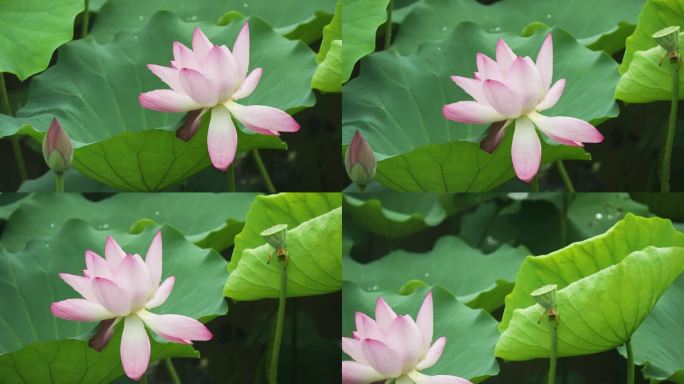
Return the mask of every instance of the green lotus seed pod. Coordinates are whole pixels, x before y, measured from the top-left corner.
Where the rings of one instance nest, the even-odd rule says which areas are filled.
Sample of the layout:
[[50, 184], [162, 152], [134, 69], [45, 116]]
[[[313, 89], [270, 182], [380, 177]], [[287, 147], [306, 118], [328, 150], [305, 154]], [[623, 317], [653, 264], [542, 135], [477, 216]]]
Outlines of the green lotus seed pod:
[[544, 308], [548, 310], [555, 308], [556, 303], [556, 299], [557, 285], [553, 284], [550, 284], [537, 289], [531, 293], [531, 296]]
[[678, 51], [678, 42], [679, 36], [680, 26], [669, 26], [653, 34], [652, 36], [655, 41], [668, 52], [674, 52]]
[[261, 232], [260, 234], [273, 248], [278, 249], [286, 249], [286, 238], [288, 225], [284, 224], [277, 224]]

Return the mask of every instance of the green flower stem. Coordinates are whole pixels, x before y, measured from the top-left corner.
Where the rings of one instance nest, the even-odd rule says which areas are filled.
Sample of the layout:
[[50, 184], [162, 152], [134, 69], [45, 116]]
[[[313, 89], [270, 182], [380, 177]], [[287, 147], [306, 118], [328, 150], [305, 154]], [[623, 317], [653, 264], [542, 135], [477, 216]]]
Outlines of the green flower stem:
[[393, 4], [393, 0], [390, 0], [387, 9], [387, 20], [385, 26], [385, 32], [384, 49], [386, 50], [390, 48], [392, 37], [392, 20]]
[[54, 172], [55, 176], [55, 191], [58, 192], [64, 192], [64, 178], [63, 173], [59, 172]]
[[538, 177], [539, 176], [535, 175], [530, 184], [531, 190], [531, 192], [539, 192], [539, 184]]
[[253, 157], [261, 175], [264, 182], [269, 193], [277, 193], [277, 192], [274, 186], [266, 168], [260, 155], [257, 149], [253, 149], [252, 152]]
[[[15, 135], [10, 138], [13, 150], [17, 165], [19, 175], [22, 182], [28, 179], [28, 175], [18, 136]], [[2, 113], [11, 116], [12, 112], [10, 105], [4, 78], [4, 73], [0, 72], [0, 106], [2, 109]]]
[[141, 377], [140, 384], [148, 384], [148, 382], [147, 378], [146, 373]]
[[234, 165], [230, 165], [226, 172], [227, 178], [227, 191], [230, 192], [235, 192], [236, 188]]
[[635, 382], [634, 358], [631, 342], [631, 340], [627, 340], [625, 344], [627, 352], [628, 361], [627, 362], [627, 384], [634, 384]]
[[675, 127], [677, 118], [679, 99], [679, 78], [680, 64], [678, 58], [670, 62], [672, 69], [672, 93], [671, 106], [668, 126], [665, 139], [665, 144], [663, 149], [661, 177], [661, 192], [670, 192], [670, 187], [669, 183], [670, 177], [670, 165], [675, 132]]
[[560, 175], [566, 188], [568, 193], [574, 193], [575, 189], [573, 184], [566, 170], [562, 161], [563, 160], [558, 160], [556, 163], [557, 168]]
[[181, 384], [181, 382], [177, 373], [170, 358], [165, 358], [164, 361], [169, 375], [173, 384]]
[[549, 323], [551, 327], [551, 353], [549, 361], [549, 371], [547, 384], [554, 384], [556, 375], [557, 355], [557, 338], [558, 340], [557, 331], [557, 325], [555, 321], [549, 320]]
[[81, 31], [81, 36], [82, 38], [86, 37], [89, 31], [89, 0], [85, 0], [85, 8], [83, 12]]
[[282, 259], [279, 257], [277, 262], [280, 270], [280, 289], [278, 309], [275, 332], [274, 336], [272, 353], [270, 363], [268, 379], [269, 384], [277, 384], [278, 362], [283, 329], [286, 304], [287, 288], [287, 263], [286, 258]]

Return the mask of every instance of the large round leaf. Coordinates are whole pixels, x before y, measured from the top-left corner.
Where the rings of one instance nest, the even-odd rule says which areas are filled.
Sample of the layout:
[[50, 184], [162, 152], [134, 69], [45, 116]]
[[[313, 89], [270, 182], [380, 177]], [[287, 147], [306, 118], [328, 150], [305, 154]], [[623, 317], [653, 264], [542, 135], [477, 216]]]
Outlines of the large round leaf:
[[631, 65], [633, 59], [636, 52], [641, 51], [645, 51], [657, 46], [657, 44], [652, 36], [656, 32], [666, 27], [675, 25], [684, 27], [684, 0], [646, 0], [645, 4], [639, 15], [637, 24], [633, 34], [626, 39], [626, 49], [619, 70], [623, 75]]
[[[97, 19], [92, 28], [91, 35], [99, 41], [108, 41], [113, 39], [116, 33], [126, 30], [135, 30], [141, 27], [152, 15], [161, 10], [167, 10], [176, 14], [184, 20], [192, 22], [202, 22], [215, 23], [221, 15], [230, 12], [237, 12], [243, 15], [252, 16], [257, 16], [263, 19], [281, 34], [293, 33], [301, 24], [312, 23], [316, 18], [318, 13], [332, 14], [335, 6], [335, 0], [300, 1], [296, 0], [281, 0], [276, 7], [271, 0], [146, 0], [142, 2], [138, 0], [116, 0], [107, 2], [99, 11]], [[317, 34], [320, 38], [320, 27]]]
[[41, 0], [0, 0], [0, 20], [2, 39], [0, 39], [0, 73], [5, 72], [13, 73], [23, 80], [34, 74], [43, 70], [48, 66], [54, 50], [72, 39], [74, 18], [84, 10], [84, 0], [55, 0], [48, 2]]
[[395, 239], [413, 234], [429, 227], [433, 227], [441, 223], [447, 216], [447, 212], [441, 201], [441, 197], [436, 194], [371, 193], [355, 194], [344, 194], [344, 212], [359, 226], [371, 232], [386, 238]]
[[[625, 73], [623, 74], [617, 87], [615, 97], [628, 103], [646, 103], [661, 100], [671, 100], [673, 87], [672, 75], [673, 71], [667, 52], [661, 47], [657, 46], [643, 51], [638, 51], [633, 54], [631, 63]], [[679, 82], [680, 87], [679, 98], [684, 98], [684, 78], [680, 77]], [[684, 44], [684, 33], [679, 33], [679, 45]]]
[[566, 215], [572, 230], [572, 238], [580, 240], [586, 239], [605, 232], [624, 217], [628, 212], [640, 216], [645, 216], [649, 215], [649, 208], [631, 199], [628, 194], [622, 193], [581, 193], [573, 195], [569, 202]]
[[549, 327], [544, 323], [538, 324], [542, 309], [529, 294], [534, 290], [548, 284], [557, 284], [559, 288], [557, 306], [561, 321], [559, 328], [559, 355], [563, 356], [593, 353], [604, 351], [624, 343], [631, 335], [655, 304], [659, 297], [684, 269], [684, 234], [674, 229], [668, 220], [657, 218], [643, 218], [628, 213], [625, 218], [604, 234], [569, 246], [544, 256], [528, 258], [523, 264], [516, 278], [516, 284], [511, 294], [506, 298], [506, 305], [500, 328], [503, 332], [497, 348], [497, 356], [513, 360], [519, 360], [549, 356]]
[[86, 221], [98, 230], [124, 232], [133, 231], [150, 221], [160, 224], [168, 224], [180, 230], [186, 238], [202, 247], [211, 247], [220, 251], [232, 245], [234, 235], [242, 229], [248, 209], [256, 194], [248, 193], [214, 194], [196, 193], [189, 194], [177, 193], [168, 193], [155, 195], [131, 194], [119, 194], [97, 202], [93, 202], [78, 194], [36, 194], [24, 200], [8, 222], [0, 239], [0, 244], [11, 252], [16, 252], [22, 249], [29, 240], [50, 237], [57, 233], [62, 225], [70, 219], [77, 218]]
[[[348, 143], [356, 130], [360, 130], [378, 157], [377, 180], [392, 189], [404, 191], [482, 191], [496, 187], [513, 177], [510, 149], [513, 130], [509, 130], [501, 145], [492, 155], [481, 150], [475, 141], [487, 127], [461, 124], [448, 121], [442, 116], [441, 109], [443, 105], [459, 100], [471, 99], [449, 79], [454, 74], [469, 76], [475, 69], [475, 55], [481, 51], [493, 57], [498, 38], [503, 38], [518, 54], [535, 57], [547, 32], [539, 31], [529, 38], [510, 34], [489, 34], [472, 23], [459, 24], [449, 38], [439, 43], [426, 43], [416, 54], [406, 57], [393, 51], [371, 54], [363, 63], [360, 76], [348, 83], [343, 93], [343, 142]], [[578, 43], [564, 31], [554, 28], [554, 79], [567, 78], [565, 91], [558, 104], [546, 113], [551, 116], [569, 116], [596, 122], [617, 114], [617, 107], [612, 96], [618, 79], [616, 63], [604, 53], [593, 52]], [[547, 162], [559, 159], [587, 159], [588, 155], [580, 148], [544, 143], [542, 161]]]
[[[653, 308], [660, 297], [674, 280], [684, 271], [684, 247], [659, 248], [648, 247], [643, 250], [633, 252], [617, 263], [573, 282], [558, 291], [556, 301], [556, 309], [559, 316], [558, 331], [558, 356], [570, 356], [591, 354], [609, 350], [625, 343]], [[496, 355], [509, 360], [525, 360], [550, 356], [550, 328], [546, 321], [540, 321], [547, 311], [537, 303], [528, 307], [516, 309], [497, 344]], [[574, 265], [576, 269], [583, 273], [580, 265]]]
[[[23, 251], [14, 254], [0, 248], [0, 302], [3, 310], [0, 314], [0, 376], [14, 383], [22, 376], [25, 382], [48, 383], [77, 382], [92, 383], [115, 378], [123, 373], [120, 360], [118, 337], [112, 340], [104, 351], [99, 353], [87, 347], [88, 336], [97, 324], [62, 320], [54, 317], [50, 312], [50, 303], [79, 296], [58, 277], [59, 272], [79, 274], [84, 267], [84, 253], [88, 248], [102, 255], [106, 237], [112, 234], [126, 251], [141, 254], [145, 253], [154, 235], [154, 230], [150, 229], [138, 235], [131, 235], [119, 232], [111, 233], [96, 230], [83, 221], [73, 220], [66, 223], [56, 235], [48, 239], [32, 241]], [[201, 249], [186, 240], [184, 236], [171, 227], [163, 226], [163, 276], [176, 276], [174, 288], [166, 303], [155, 309], [155, 313], [175, 313], [206, 320], [226, 313], [227, 309], [221, 292], [227, 277], [224, 259], [214, 251]], [[169, 345], [156, 335], [152, 348], [152, 360], [167, 356], [190, 356], [194, 354], [190, 346]]]
[[[684, 331], [681, 320], [684, 316], [684, 275], [681, 275], [670, 287], [660, 299], [655, 307], [632, 336], [631, 341], [633, 347], [635, 363], [643, 366], [642, 371], [645, 378], [661, 381], [668, 379], [679, 384], [684, 383], [684, 351], [681, 347], [684, 343]], [[620, 347], [619, 352], [626, 357], [626, 351]]]
[[255, 248], [265, 244], [264, 238], [259, 234], [264, 230], [278, 224], [286, 224], [292, 229], [305, 222], [341, 206], [341, 193], [282, 193], [268, 196], [257, 196], [247, 215], [246, 224], [241, 233], [235, 237], [235, 247], [228, 267], [230, 271], [234, 270], [240, 261], [244, 249]]
[[503, 305], [504, 296], [512, 289], [516, 274], [525, 257], [529, 255], [529, 251], [523, 247], [514, 248], [506, 244], [490, 254], [485, 255], [480, 250], [472, 248], [459, 238], [446, 235], [438, 240], [431, 251], [424, 253], [416, 253], [400, 250], [391, 252], [380, 259], [364, 265], [349, 258], [344, 259], [343, 280], [352, 281], [366, 291], [403, 291], [415, 284], [417, 280], [425, 282], [429, 285], [439, 285], [447, 289], [461, 301], [474, 308], [483, 308], [490, 311]]
[[[0, 115], [0, 136], [15, 134], [19, 130], [41, 140], [53, 115], [58, 118], [76, 146], [74, 166], [89, 177], [123, 190], [160, 190], [185, 178], [209, 165], [206, 144], [207, 118], [192, 140], [187, 143], [177, 138], [174, 132], [183, 115], [158, 112], [144, 109], [139, 105], [138, 97], [141, 92], [167, 87], [146, 68], [147, 63], [166, 65], [171, 58], [173, 41], [190, 42], [195, 23], [185, 23], [170, 13], [162, 12], [155, 15], [142, 31], [122, 34], [113, 42], [100, 45], [91, 39], [75, 41], [61, 49], [58, 64], [32, 80], [27, 105], [18, 111], [16, 119]], [[313, 52], [303, 44], [285, 39], [259, 19], [250, 19], [251, 43], [251, 68], [264, 67], [264, 73], [257, 89], [244, 103], [267, 105], [294, 111], [313, 104], [314, 98], [310, 88], [311, 77], [315, 68]], [[236, 20], [226, 27], [199, 24], [213, 42], [231, 45], [244, 21]], [[244, 151], [255, 147], [281, 148], [285, 145], [275, 137], [244, 133], [240, 130], [238, 151]]]
[[342, 0], [342, 20], [343, 24], [342, 33], [342, 39], [344, 43], [341, 78], [343, 82], [347, 81], [350, 77], [357, 61], [375, 50], [376, 36], [376, 32], [379, 26], [386, 22], [387, 18], [387, 14], [386, 10], [390, 0]]
[[[437, 286], [432, 288], [434, 312], [434, 339], [446, 335], [447, 341], [443, 354], [434, 366], [421, 372], [430, 375], [456, 375], [477, 382], [498, 373], [499, 368], [493, 354], [498, 334], [496, 330], [496, 321], [486, 312], [469, 308], [460, 302], [447, 291]], [[375, 303], [378, 297], [384, 298], [397, 314], [408, 314], [415, 319], [418, 311], [429, 289], [418, 289], [405, 297], [392, 292], [366, 292], [351, 282], [344, 282], [342, 300], [343, 311], [342, 328], [342, 335], [350, 338], [355, 328], [355, 312], [362, 312], [374, 318]]]
[[[342, 208], [338, 207], [324, 214], [306, 221], [294, 228], [288, 229], [287, 238], [288, 261], [287, 266], [287, 296], [292, 297], [318, 295], [338, 291], [341, 287], [342, 264], [341, 260]], [[254, 300], [279, 297], [280, 287], [280, 268], [272, 246], [264, 244], [255, 248], [243, 249], [240, 261], [232, 272], [225, 286], [225, 295], [236, 300]]]
[[338, 290], [341, 277], [341, 254], [342, 250], [341, 227], [341, 193], [282, 193], [268, 196], [257, 196], [247, 214], [246, 223], [241, 232], [235, 238], [235, 244], [228, 268], [235, 277], [228, 280], [225, 289], [226, 296], [242, 300], [253, 300], [266, 297], [277, 297], [279, 290], [279, 277], [276, 262], [266, 265], [269, 255], [273, 251], [260, 234], [264, 230], [278, 224], [288, 224], [288, 249], [295, 265], [288, 271], [289, 288], [287, 293], [295, 296], [310, 295]]
[[394, 47], [403, 53], [413, 53], [423, 42], [441, 40], [449, 36], [457, 24], [467, 21], [476, 22], [490, 32], [508, 32], [519, 33], [530, 23], [542, 23], [563, 28], [577, 38], [582, 44], [614, 52], [624, 47], [624, 37], [632, 31], [644, 0], [603, 0], [598, 2], [593, 0], [546, 0], [542, 2], [534, 0], [500, 1], [490, 5], [484, 5], [475, 0], [427, 0], [418, 4], [402, 23]]

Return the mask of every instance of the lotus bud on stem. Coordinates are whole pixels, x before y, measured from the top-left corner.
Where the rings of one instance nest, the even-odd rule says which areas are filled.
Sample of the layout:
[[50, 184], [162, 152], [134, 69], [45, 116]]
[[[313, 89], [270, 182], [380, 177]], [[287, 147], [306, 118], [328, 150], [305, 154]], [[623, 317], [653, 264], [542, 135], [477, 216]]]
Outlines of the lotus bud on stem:
[[549, 372], [547, 384], [551, 384], [555, 383], [557, 355], [557, 341], [558, 339], [557, 330], [559, 323], [559, 318], [556, 307], [556, 299], [557, 285], [553, 284], [550, 284], [537, 289], [531, 293], [531, 295], [545, 311], [542, 316], [546, 315], [551, 331], [551, 339]]
[[53, 119], [47, 133], [44, 137], [42, 145], [42, 153], [45, 161], [49, 168], [55, 173], [56, 181], [56, 192], [64, 192], [63, 174], [70, 166], [73, 160], [73, 147], [69, 136], [59, 123], [55, 117]]
[[662, 165], [660, 179], [661, 192], [670, 192], [670, 187], [669, 183], [670, 177], [670, 165], [675, 132], [675, 127], [677, 118], [679, 99], [679, 75], [681, 59], [678, 42], [679, 38], [680, 26], [669, 26], [653, 34], [652, 36], [656, 43], [663, 48], [666, 52], [664, 57], [667, 58], [671, 67], [672, 77], [672, 87], [671, 106], [668, 127], [666, 132], [662, 155]]
[[356, 131], [347, 149], [345, 160], [345, 168], [349, 177], [359, 188], [362, 192], [373, 180], [376, 172], [377, 162], [372, 149], [360, 132]]
[[[275, 253], [278, 259], [280, 274], [280, 285], [278, 311], [276, 321], [271, 358], [269, 367], [268, 378], [269, 384], [277, 384], [278, 362], [283, 329], [286, 304], [287, 290], [287, 267], [288, 259], [287, 242], [286, 244], [288, 226], [285, 224], [277, 224], [261, 232], [261, 236], [266, 240], [269, 245], [275, 249]], [[272, 256], [269, 256], [267, 263], [271, 262]]]

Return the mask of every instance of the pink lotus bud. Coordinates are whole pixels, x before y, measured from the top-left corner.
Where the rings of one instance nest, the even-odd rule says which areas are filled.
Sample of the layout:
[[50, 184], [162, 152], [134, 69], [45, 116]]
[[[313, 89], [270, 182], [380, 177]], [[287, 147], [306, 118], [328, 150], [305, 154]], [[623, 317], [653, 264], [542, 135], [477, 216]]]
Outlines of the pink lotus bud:
[[73, 158], [73, 147], [71, 141], [66, 132], [59, 123], [54, 117], [47, 133], [44, 137], [42, 145], [42, 151], [44, 159], [48, 166], [55, 172], [62, 173], [71, 166]]
[[350, 179], [359, 186], [362, 190], [373, 181], [376, 171], [377, 162], [372, 149], [359, 131], [356, 131], [347, 150], [345, 158], [345, 165], [346, 171]]

